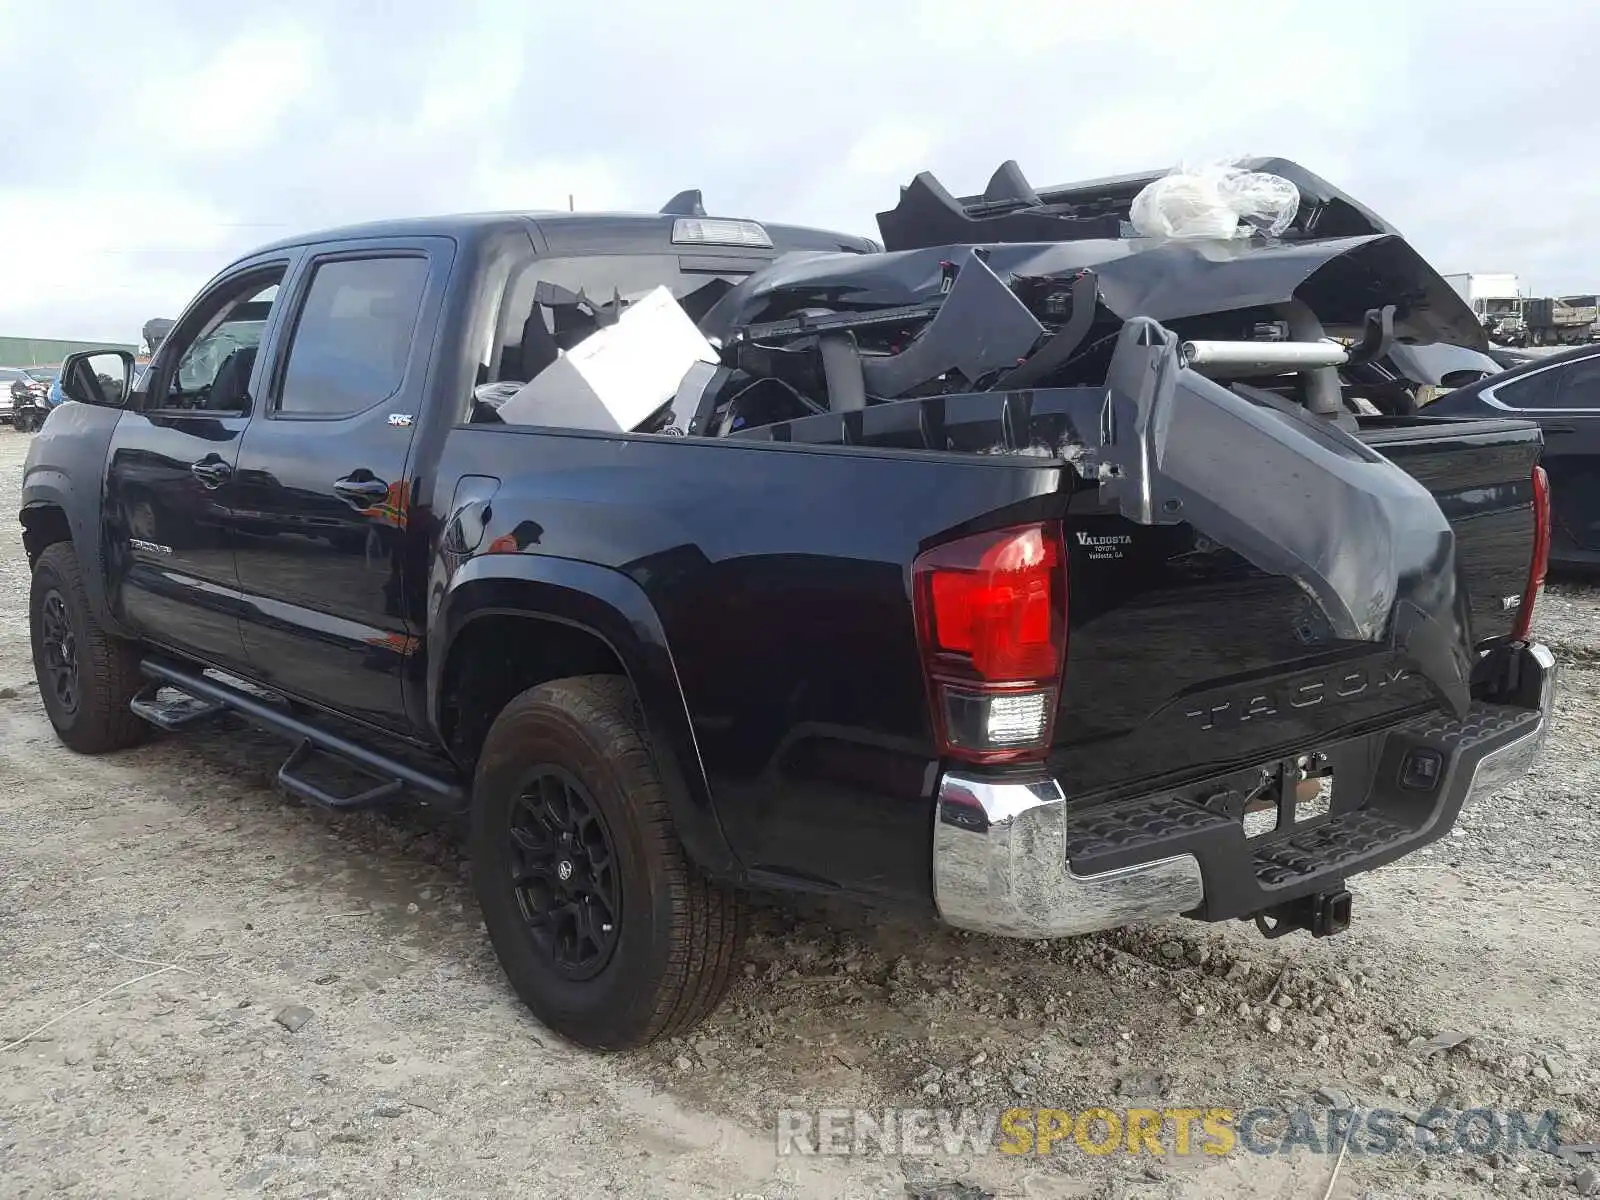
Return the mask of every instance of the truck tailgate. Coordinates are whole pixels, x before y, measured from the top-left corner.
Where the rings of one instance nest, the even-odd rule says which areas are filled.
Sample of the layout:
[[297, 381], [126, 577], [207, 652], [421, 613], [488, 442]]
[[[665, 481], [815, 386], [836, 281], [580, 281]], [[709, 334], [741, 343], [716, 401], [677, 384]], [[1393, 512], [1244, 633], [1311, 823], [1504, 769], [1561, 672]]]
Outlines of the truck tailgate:
[[[1079, 493], [1068, 541], [1072, 620], [1066, 672], [1050, 764], [1068, 796], [1088, 802], [1202, 779], [1350, 738], [1443, 706], [1437, 693], [1388, 643], [1330, 638], [1306, 592], [1290, 577], [1266, 572], [1185, 524], [1143, 526], [1127, 521], [1092, 493]], [[1360, 438], [1419, 480], [1436, 499], [1455, 536], [1456, 585], [1466, 593], [1472, 642], [1477, 646], [1510, 635], [1526, 581], [1533, 544], [1532, 471], [1541, 446], [1537, 429], [1525, 422], [1396, 418], [1365, 423]]]
[[1434, 495], [1457, 537], [1457, 561], [1468, 595], [1473, 641], [1478, 644], [1511, 633], [1526, 583], [1533, 535], [1531, 476], [1541, 450], [1540, 438], [1531, 422], [1512, 420], [1454, 420], [1447, 418], [1414, 417], [1410, 418], [1375, 418], [1363, 424], [1362, 439], [1415, 477]]

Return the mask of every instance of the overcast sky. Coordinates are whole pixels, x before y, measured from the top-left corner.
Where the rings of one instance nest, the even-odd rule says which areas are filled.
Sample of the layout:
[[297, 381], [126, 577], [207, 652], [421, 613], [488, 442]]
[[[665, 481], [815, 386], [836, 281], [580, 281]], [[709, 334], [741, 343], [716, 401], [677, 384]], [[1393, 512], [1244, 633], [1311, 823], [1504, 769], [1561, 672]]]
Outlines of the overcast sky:
[[251, 246], [299, 231], [377, 217], [495, 208], [561, 208], [656, 208], [680, 188], [700, 186], [713, 213], [812, 223], [876, 236], [874, 216], [918, 170], [931, 169], [956, 193], [979, 191], [1000, 161], [1015, 157], [1034, 183], [1055, 183], [1232, 154], [1281, 154], [1328, 178], [1396, 223], [1440, 271], [1515, 271], [1540, 294], [1600, 290], [1600, 159], [1595, 153], [1600, 7], [1565, 0], [1364, 2], [987, 0], [813, 0], [797, 5], [744, 0], [540, 4], [524, 0], [327, 0], [229, 6], [196, 0], [0, 0], [0, 335], [135, 340], [145, 318], [175, 315], [212, 272]]

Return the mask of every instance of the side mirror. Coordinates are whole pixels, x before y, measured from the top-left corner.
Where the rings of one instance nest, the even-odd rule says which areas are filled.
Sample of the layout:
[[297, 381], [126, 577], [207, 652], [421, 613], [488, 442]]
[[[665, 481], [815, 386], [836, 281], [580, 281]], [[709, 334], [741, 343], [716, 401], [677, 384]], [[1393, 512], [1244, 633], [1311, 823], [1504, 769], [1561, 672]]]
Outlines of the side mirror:
[[61, 376], [62, 392], [68, 399], [90, 405], [119, 408], [125, 405], [130, 394], [134, 368], [134, 355], [122, 350], [101, 350], [76, 353], [69, 356], [63, 362]]

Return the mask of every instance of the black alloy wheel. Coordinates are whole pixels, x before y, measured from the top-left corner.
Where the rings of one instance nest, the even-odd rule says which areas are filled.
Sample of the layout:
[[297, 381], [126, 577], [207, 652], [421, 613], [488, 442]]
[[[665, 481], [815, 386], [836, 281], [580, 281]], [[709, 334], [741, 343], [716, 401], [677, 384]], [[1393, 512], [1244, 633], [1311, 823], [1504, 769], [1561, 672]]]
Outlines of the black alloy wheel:
[[35, 560], [29, 592], [29, 628], [32, 657], [40, 698], [55, 732], [66, 745], [79, 753], [100, 754], [140, 744], [148, 735], [151, 727], [131, 712], [129, 704], [144, 685], [139, 669], [140, 647], [110, 634], [95, 618], [72, 542], [56, 542], [45, 547]]
[[628, 677], [590, 674], [535, 684], [506, 703], [495, 718], [476, 761], [469, 837], [472, 877], [491, 943], [515, 991], [544, 1025], [578, 1045], [605, 1050], [633, 1048], [693, 1027], [717, 1006], [737, 971], [745, 908], [737, 890], [709, 879], [688, 857], [676, 833], [672, 804], [661, 772], [668, 751], [650, 743], [641, 706]]
[[46, 592], [41, 609], [41, 635], [48, 684], [63, 713], [70, 715], [77, 713], [80, 696], [78, 645], [72, 626], [66, 602], [60, 591], [53, 588]]
[[616, 947], [621, 915], [620, 883], [613, 844], [604, 819], [589, 792], [571, 773], [553, 764], [535, 767], [510, 809], [511, 869], [519, 907], [534, 939], [563, 977], [576, 981], [591, 978], [606, 967]]

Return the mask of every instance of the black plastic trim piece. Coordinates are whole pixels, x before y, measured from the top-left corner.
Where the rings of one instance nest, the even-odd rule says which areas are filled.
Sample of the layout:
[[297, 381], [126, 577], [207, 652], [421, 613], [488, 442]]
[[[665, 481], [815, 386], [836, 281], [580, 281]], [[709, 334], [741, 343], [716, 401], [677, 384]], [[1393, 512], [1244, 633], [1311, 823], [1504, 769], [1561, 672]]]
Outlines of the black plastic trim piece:
[[[427, 794], [455, 810], [465, 809], [467, 794], [459, 784], [421, 771], [407, 764], [363, 746], [237, 689], [177, 665], [147, 658], [141, 664], [141, 671], [147, 677], [170, 685], [199, 698], [217, 702], [271, 731], [342, 758], [381, 777], [391, 778]], [[295, 755], [284, 766], [289, 769]]]
[[353, 811], [375, 807], [398, 797], [405, 786], [401, 780], [393, 778], [380, 779], [373, 787], [353, 795], [337, 796], [297, 774], [297, 770], [305, 765], [314, 754], [322, 751], [308, 739], [300, 741], [282, 765], [277, 776], [277, 783], [287, 791], [309, 802], [333, 811]]
[[206, 722], [226, 711], [226, 706], [216, 701], [185, 694], [178, 700], [164, 701], [158, 698], [159, 685], [153, 685], [134, 697], [129, 704], [130, 711], [149, 723], [169, 732], [177, 732]]

